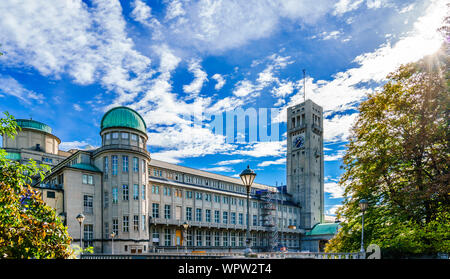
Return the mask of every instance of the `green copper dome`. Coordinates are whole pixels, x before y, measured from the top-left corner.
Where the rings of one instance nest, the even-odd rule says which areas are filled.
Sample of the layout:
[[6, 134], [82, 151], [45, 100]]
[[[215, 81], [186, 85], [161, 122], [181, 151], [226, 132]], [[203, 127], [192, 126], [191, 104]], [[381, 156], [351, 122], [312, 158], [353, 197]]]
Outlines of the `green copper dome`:
[[106, 128], [117, 127], [123, 127], [135, 129], [140, 131], [146, 134], [146, 125], [144, 120], [141, 115], [140, 115], [135, 111], [127, 107], [118, 107], [111, 109], [105, 113], [101, 121], [101, 130]]
[[37, 130], [51, 134], [52, 132], [52, 128], [47, 125], [43, 123], [34, 120], [28, 119], [16, 119], [16, 124], [22, 128], [27, 128]]

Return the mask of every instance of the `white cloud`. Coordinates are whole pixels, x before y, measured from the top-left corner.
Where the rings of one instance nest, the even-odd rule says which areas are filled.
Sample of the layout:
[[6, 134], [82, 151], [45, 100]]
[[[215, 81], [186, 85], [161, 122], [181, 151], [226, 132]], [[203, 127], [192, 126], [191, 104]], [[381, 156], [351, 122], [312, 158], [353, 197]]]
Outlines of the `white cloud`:
[[15, 79], [9, 76], [2, 76], [0, 73], [0, 97], [3, 95], [8, 95], [16, 97], [26, 104], [31, 104], [31, 100], [33, 100], [41, 104], [42, 104], [45, 99], [45, 97], [41, 94], [25, 88]]
[[91, 150], [97, 148], [89, 144], [88, 142], [84, 141], [73, 141], [69, 142], [61, 142], [59, 146], [59, 149], [66, 151], [73, 149], [87, 150]]
[[337, 211], [343, 206], [341, 205], [333, 205], [333, 206], [325, 211], [325, 214], [333, 216], [336, 216], [337, 215]]
[[207, 73], [202, 70], [200, 63], [200, 61], [196, 60], [192, 60], [189, 65], [188, 69], [194, 76], [194, 80], [188, 85], [184, 85], [182, 90], [186, 93], [190, 94], [189, 98], [194, 98], [199, 94], [202, 87], [203, 87], [203, 83], [207, 81]]
[[[123, 18], [120, 3], [116, 1], [97, 0], [92, 2], [91, 8], [81, 1], [48, 1], [28, 1], [26, 7], [11, 1], [0, 1], [0, 8], [0, 40], [3, 44], [2, 48], [6, 54], [2, 60], [7, 66], [31, 66], [45, 76], [51, 76], [57, 78], [64, 74], [70, 75], [75, 83], [84, 85], [99, 82], [108, 90], [121, 92], [121, 100], [130, 101], [141, 89], [142, 80], [149, 76], [150, 59], [135, 50], [133, 42], [127, 35], [125, 28], [126, 24]], [[130, 73], [134, 74], [134, 78], [130, 77]]]
[[328, 183], [324, 183], [324, 192], [329, 193], [331, 196], [331, 198], [342, 198], [344, 193], [344, 187], [340, 186], [339, 183], [333, 182], [326, 182]]
[[[335, 154], [329, 155], [325, 154], [324, 157], [324, 161], [336, 161], [342, 159], [345, 153], [345, 150], [338, 150]], [[325, 148], [324, 149], [325, 151]]]
[[272, 165], [284, 165], [286, 162], [286, 158], [282, 158], [272, 161], [264, 161], [258, 164], [257, 166], [260, 167], [264, 167]]
[[342, 15], [348, 12], [358, 9], [359, 7], [363, 2], [363, 0], [341, 0], [335, 4], [335, 9], [333, 13], [335, 15]]
[[219, 167], [202, 168], [199, 169], [206, 171], [213, 172], [234, 172], [234, 170], [232, 168], [228, 167], [221, 166]]
[[82, 111], [83, 110], [79, 104], [73, 104], [73, 108], [77, 111]]
[[230, 153], [233, 154], [245, 155], [253, 157], [259, 157], [274, 156], [279, 157], [284, 155], [286, 151], [286, 141], [274, 141], [272, 142], [260, 142], [252, 143], [245, 145], [243, 149], [239, 149]]
[[308, 24], [314, 23], [333, 9], [331, 0], [316, 1], [310, 0], [281, 0], [277, 1], [263, 0], [254, 0], [242, 1], [232, 0], [228, 1], [214, 0], [201, 0], [197, 1], [168, 1], [165, 18], [168, 26], [161, 26], [159, 32], [164, 35], [164, 39], [177, 46], [194, 47], [202, 51], [213, 52], [219, 52], [244, 45], [250, 41], [268, 37], [280, 27], [280, 20], [285, 19]]
[[215, 90], [219, 90], [225, 85], [226, 81], [222, 75], [216, 73], [211, 77], [217, 82], [215, 86]]
[[242, 159], [236, 159], [232, 160], [227, 160], [221, 161], [215, 164], [220, 166], [227, 165], [231, 165], [238, 164], [244, 162], [244, 160]]

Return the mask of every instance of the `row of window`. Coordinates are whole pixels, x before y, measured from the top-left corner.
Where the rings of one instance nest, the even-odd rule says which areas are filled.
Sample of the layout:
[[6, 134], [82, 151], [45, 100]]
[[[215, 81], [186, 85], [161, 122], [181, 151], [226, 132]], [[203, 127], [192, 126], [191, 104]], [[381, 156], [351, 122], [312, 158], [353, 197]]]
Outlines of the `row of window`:
[[[107, 156], [106, 155], [103, 159], [103, 170], [105, 178], [107, 178], [109, 173], [110, 165], [111, 164], [111, 175], [115, 176], [116, 175], [118, 174], [119, 164], [119, 156], [115, 155], [111, 155], [111, 162], [110, 164], [109, 161], [109, 157]], [[141, 165], [142, 171], [145, 175], [146, 169], [146, 161], [144, 160], [140, 160], [140, 159], [136, 157], [132, 157], [132, 163], [131, 161], [132, 167], [132, 171], [135, 173], [139, 173], [139, 161], [141, 161]], [[129, 156], [125, 155], [121, 155], [121, 168], [123, 173], [128, 173], [129, 171]]]
[[[146, 198], [146, 185], [143, 185], [139, 186], [138, 184], [134, 184], [132, 194], [133, 200], [139, 200], [140, 197], [143, 200], [147, 199]], [[129, 199], [130, 192], [129, 185], [127, 184], [123, 184], [121, 188], [121, 197], [123, 201], [128, 201]], [[113, 204], [118, 203], [119, 198], [119, 194], [118, 187], [113, 187], [112, 190], [112, 202]], [[109, 195], [106, 191], [104, 195], [105, 208], [109, 206], [108, 205], [109, 199], [108, 200]]]
[[[243, 247], [245, 244], [245, 232], [229, 232], [194, 230], [187, 230], [186, 235], [186, 245], [192, 247], [196, 246], [198, 247], [202, 246], [213, 247]], [[162, 231], [156, 229], [152, 229], [152, 239], [157, 240], [156, 244], [166, 246], [181, 245], [180, 239], [178, 239], [171, 229], [166, 228]], [[263, 247], [268, 245], [268, 239], [262, 234], [252, 234], [251, 235], [252, 242], [254, 246], [258, 245]], [[291, 235], [282, 239], [282, 243], [291, 247], [298, 247], [298, 237]], [[160, 238], [160, 234], [163, 234], [163, 239]]]
[[[132, 221], [133, 231], [138, 232], [139, 230], [144, 231], [146, 230], [146, 215], [134, 215], [131, 217], [133, 217]], [[122, 217], [122, 232], [129, 232], [130, 230], [130, 216], [126, 215]], [[117, 218], [113, 218], [112, 221], [112, 231], [110, 232], [114, 232], [116, 236], [119, 232], [119, 219]], [[108, 238], [110, 237], [109, 227], [109, 223], [105, 221], [104, 227], [105, 237]]]
[[126, 140], [131, 139], [131, 141], [142, 143], [146, 142], [144, 138], [137, 135], [137, 134], [125, 132], [113, 132], [111, 133], [107, 133], [104, 135], [105, 139], [105, 140], [109, 140], [114, 139], [112, 140], [117, 140], [119, 139], [119, 135], [122, 140]]
[[[152, 168], [152, 170], [149, 169], [149, 175], [155, 177], [161, 177], [177, 181], [195, 185], [206, 186], [223, 190], [231, 191], [239, 193], [246, 193], [246, 188], [241, 185], [237, 185], [217, 180], [209, 179], [202, 177], [193, 176], [188, 174], [181, 173], [175, 172], [169, 170], [156, 168]], [[256, 190], [252, 188], [252, 193], [254, 194]]]
[[[193, 199], [195, 195], [195, 200], [202, 200], [210, 202], [214, 200], [215, 203], [219, 203], [235, 205], [237, 204], [242, 207], [245, 205], [246, 200], [238, 198], [226, 196], [217, 195], [213, 195], [208, 193], [197, 192], [168, 187], [166, 186], [152, 185], [152, 194], [157, 195], [161, 194], [160, 187], [161, 187], [163, 191], [162, 194], [165, 196], [172, 196], [172, 192], [175, 197], [183, 198], [183, 192], [186, 199]], [[294, 207], [277, 205], [279, 211], [293, 213], [298, 213], [298, 208]], [[251, 203], [252, 208], [263, 208], [264, 203], [259, 203], [253, 200]]]
[[[195, 195], [195, 200], [202, 200], [211, 202], [213, 195], [208, 193], [196, 192], [188, 190], [185, 190], [174, 188], [163, 186], [161, 186], [163, 191], [162, 194], [165, 196], [172, 196], [172, 195], [176, 197], [183, 198], [183, 192], [186, 199], [193, 199]], [[238, 203], [240, 206], [244, 206], [244, 199], [240, 199], [226, 196], [214, 195], [214, 202], [235, 205]], [[157, 195], [161, 193], [159, 185], [152, 185], [152, 194]], [[253, 206], [256, 208], [257, 204]]]
[[[204, 210], [200, 208], [195, 208], [195, 217], [192, 207], [185, 207], [185, 211], [184, 220], [189, 221], [203, 222], [212, 223], [213, 221], [217, 224], [221, 223], [226, 224], [237, 224], [242, 225], [246, 224], [245, 220], [246, 216], [244, 213], [239, 213], [233, 212], [223, 211], [215, 210], [213, 215], [213, 210], [207, 209]], [[297, 219], [279, 218], [279, 227], [296, 226], [297, 224]], [[152, 218], [161, 218], [160, 211], [160, 204], [156, 203], [152, 203]], [[165, 204], [164, 206], [163, 219], [172, 219], [172, 206]], [[261, 217], [263, 216], [252, 215], [252, 226], [263, 226], [264, 221]], [[181, 206], [176, 207], [175, 217], [176, 221], [181, 219]]]

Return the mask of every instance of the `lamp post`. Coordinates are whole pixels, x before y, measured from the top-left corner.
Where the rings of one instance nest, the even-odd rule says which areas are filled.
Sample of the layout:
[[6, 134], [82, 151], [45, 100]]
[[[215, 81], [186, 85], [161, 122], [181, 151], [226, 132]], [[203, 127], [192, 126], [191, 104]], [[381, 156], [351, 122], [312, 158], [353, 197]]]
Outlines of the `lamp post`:
[[187, 230], [189, 226], [189, 224], [185, 221], [182, 225], [184, 229], [183, 233], [184, 232], [183, 242], [185, 250], [185, 254], [187, 254]]
[[359, 206], [362, 212], [362, 227], [361, 244], [361, 248], [360, 252], [363, 253], [365, 253], [364, 244], [364, 214], [368, 207], [368, 203], [367, 200], [363, 199], [359, 201]]
[[81, 252], [83, 248], [82, 247], [82, 224], [85, 218], [85, 216], [81, 213], [77, 215], [76, 218], [80, 225], [80, 250]]
[[247, 223], [246, 240], [246, 244], [245, 255], [247, 255], [251, 253], [252, 252], [250, 246], [251, 239], [250, 238], [250, 222], [249, 203], [250, 197], [249, 199], [250, 194], [251, 186], [256, 176], [256, 173], [250, 169], [248, 164], [247, 169], [243, 170], [241, 174], [240, 173], [240, 177], [247, 191]]
[[116, 235], [115, 231], [113, 231], [110, 235], [112, 242], [112, 254], [114, 254], [114, 238]]

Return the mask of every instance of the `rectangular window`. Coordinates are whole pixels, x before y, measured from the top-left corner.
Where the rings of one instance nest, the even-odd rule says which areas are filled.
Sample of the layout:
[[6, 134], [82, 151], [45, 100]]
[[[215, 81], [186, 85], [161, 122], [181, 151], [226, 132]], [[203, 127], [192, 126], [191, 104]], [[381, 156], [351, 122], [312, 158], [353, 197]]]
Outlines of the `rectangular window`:
[[145, 225], [146, 221], [146, 216], [144, 215], [142, 215], [142, 223], [141, 221], [142, 226], [141, 230], [144, 231], [145, 231], [146, 227], [146, 223]]
[[202, 240], [202, 231], [200, 230], [196, 230], [196, 246], [201, 246], [203, 245]]
[[215, 224], [216, 223], [220, 223], [220, 212], [216, 210], [214, 213]]
[[164, 245], [167, 246], [171, 246], [172, 244], [171, 238], [171, 234], [170, 229], [166, 229], [164, 230], [165, 232], [165, 241]]
[[123, 200], [128, 200], [129, 198], [129, 189], [127, 184], [124, 184], [122, 187]]
[[169, 205], [165, 205], [164, 211], [165, 219], [171, 219], [171, 206]]
[[198, 200], [202, 200], [202, 193], [196, 192], [196, 199]]
[[192, 221], [192, 208], [190, 207], [186, 207], [186, 220], [188, 221]]
[[235, 232], [231, 232], [231, 245], [232, 247], [236, 247], [236, 237]]
[[138, 140], [138, 136], [135, 134], [131, 134], [131, 140], [133, 141], [137, 141]]
[[214, 235], [214, 246], [219, 247], [220, 245], [220, 232], [215, 232]]
[[129, 134], [127, 133], [122, 132], [121, 135], [122, 139], [128, 139], [129, 138]]
[[167, 196], [171, 196], [171, 188], [167, 187], [164, 187], [163, 190], [163, 194]]
[[208, 247], [212, 246], [211, 245], [211, 232], [209, 231], [205, 231], [205, 245]]
[[220, 196], [216, 195], [214, 195], [214, 199], [216, 203], [220, 203]]
[[84, 195], [83, 199], [84, 201], [84, 213], [91, 214], [93, 213], [93, 197], [89, 195]]
[[108, 157], [106, 157], [108, 156], [104, 157], [104, 171], [103, 173], [105, 178], [107, 179], [108, 177], [109, 170], [109, 166]]
[[109, 224], [110, 223], [106, 222], [104, 224], [104, 238], [108, 239], [109, 237], [110, 239], [109, 230]]
[[192, 230], [191, 232], [191, 230], [187, 230], [186, 236], [187, 242], [186, 241], [187, 246], [193, 246]]
[[192, 199], [192, 191], [186, 191], [186, 198], [188, 199]]
[[113, 188], [112, 189], [112, 200], [113, 204], [118, 202], [118, 189], [119, 188], [115, 187]]
[[123, 172], [128, 172], [128, 156], [122, 156], [122, 168]]
[[207, 209], [206, 208], [205, 215], [205, 221], [209, 223], [211, 222], [211, 210]]
[[114, 132], [113, 134], [112, 132], [112, 138], [114, 139], [118, 139], [119, 137], [119, 133], [118, 132]]
[[159, 218], [159, 204], [155, 203], [152, 203], [152, 217], [155, 218]]
[[47, 191], [47, 198], [55, 198], [55, 192], [53, 191]]
[[142, 197], [141, 195], [142, 200], [145, 200], [146, 198], [146, 185], [142, 185], [142, 189], [141, 193]]
[[236, 213], [235, 212], [231, 212], [231, 224], [236, 224]]
[[252, 225], [255, 226], [257, 226], [257, 215], [253, 215], [252, 218], [253, 216], [253, 221]]
[[223, 246], [226, 246], [224, 247], [228, 246], [228, 232], [223, 232]]
[[104, 192], [104, 208], [108, 208], [109, 204], [109, 194], [108, 192]]
[[118, 169], [118, 156], [112, 156], [112, 175], [117, 175]]
[[239, 217], [238, 218], [240, 219], [238, 220], [240, 225], [243, 225], [243, 213], [239, 213]]
[[137, 172], [135, 173], [139, 172], [139, 159], [137, 157], [133, 157], [133, 172]]
[[159, 194], [159, 186], [153, 185], [152, 186], [152, 193], [155, 194]]
[[116, 218], [112, 219], [112, 225], [113, 223], [112, 230], [115, 234], [117, 236], [119, 230], [118, 225], [118, 220], [119, 219]]
[[83, 244], [85, 248], [88, 247], [93, 246], [93, 225], [91, 224], [85, 224], [84, 227], [84, 229]]
[[123, 232], [129, 232], [129, 216], [123, 216]]
[[198, 208], [196, 210], [196, 220], [197, 222], [201, 222], [202, 220], [202, 209]]
[[224, 211], [223, 213], [223, 217], [222, 218], [223, 224], [227, 224], [228, 222], [228, 212]]
[[133, 187], [133, 198], [134, 200], [138, 200], [139, 198], [139, 186], [138, 184], [134, 184]]
[[134, 231], [139, 231], [139, 215], [134, 215], [133, 218], [133, 225]]

